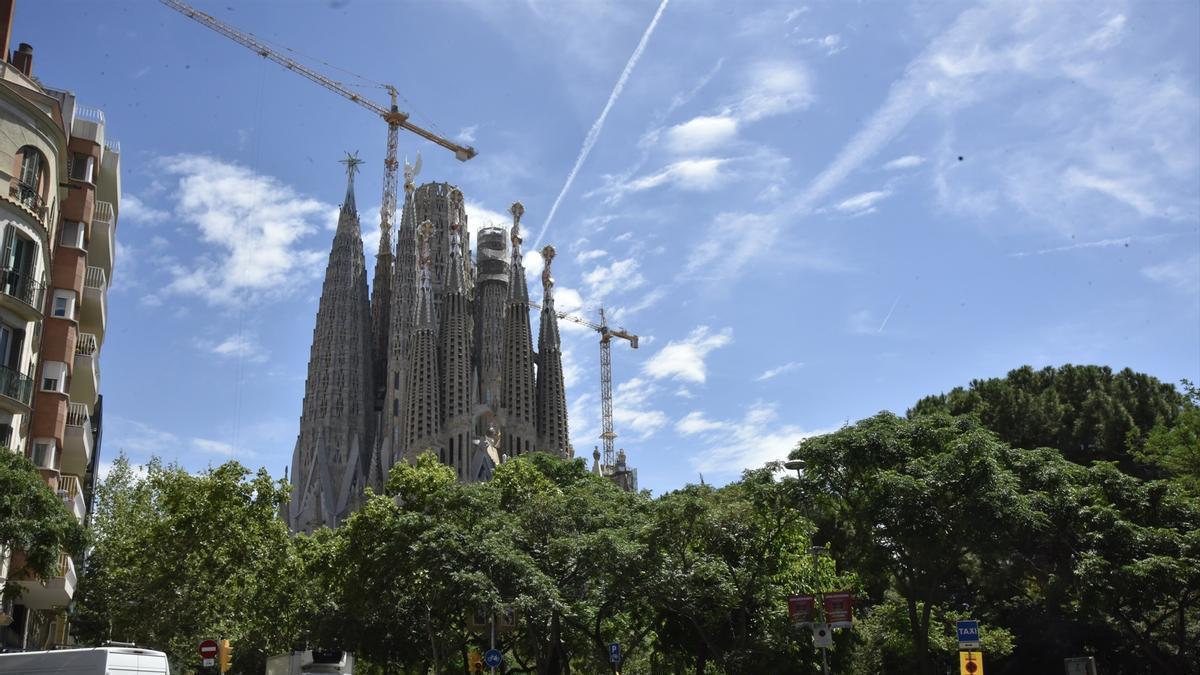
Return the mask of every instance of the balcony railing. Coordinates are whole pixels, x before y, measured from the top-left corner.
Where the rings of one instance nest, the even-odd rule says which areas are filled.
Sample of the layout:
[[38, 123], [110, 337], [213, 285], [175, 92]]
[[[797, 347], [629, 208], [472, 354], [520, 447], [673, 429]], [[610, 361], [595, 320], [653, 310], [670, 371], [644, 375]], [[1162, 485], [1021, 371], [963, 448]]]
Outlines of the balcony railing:
[[95, 334], [89, 333], [78, 333], [77, 337], [76, 354], [83, 356], [94, 356], [98, 348], [98, 342]]
[[0, 395], [16, 400], [26, 406], [30, 405], [34, 383], [32, 378], [19, 372], [6, 367], [0, 366]]
[[103, 268], [94, 266], [89, 266], [86, 270], [85, 278], [84, 282], [85, 288], [97, 289], [102, 291], [106, 289], [106, 276]]
[[68, 410], [66, 421], [66, 426], [83, 427], [88, 427], [90, 421], [87, 406], [82, 403], [71, 403]]
[[108, 139], [105, 143], [106, 149], [113, 153], [120, 154], [121, 150], [121, 145], [119, 140], [113, 139]]
[[[44, 285], [33, 279], [30, 275], [8, 268], [0, 268], [0, 292], [11, 296], [40, 311], [43, 304], [45, 289]], [[102, 276], [103, 278], [103, 270], [99, 270]]]
[[10, 196], [15, 200], [36, 214], [38, 218], [44, 220], [46, 211], [45, 201], [35, 187], [17, 180], [10, 181]]
[[94, 205], [93, 222], [98, 221], [103, 221], [111, 224], [113, 220], [113, 207], [111, 203], [106, 201], [96, 201]]

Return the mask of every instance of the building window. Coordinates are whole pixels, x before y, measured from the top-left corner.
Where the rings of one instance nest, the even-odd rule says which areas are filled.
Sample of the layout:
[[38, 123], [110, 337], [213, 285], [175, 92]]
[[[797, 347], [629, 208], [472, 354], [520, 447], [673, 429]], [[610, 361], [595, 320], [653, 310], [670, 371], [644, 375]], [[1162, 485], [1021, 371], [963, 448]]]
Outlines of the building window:
[[25, 331], [0, 322], [0, 367], [5, 367], [11, 370], [19, 372], [22, 354]]
[[53, 469], [54, 467], [56, 445], [54, 439], [35, 439], [33, 444], [32, 459], [33, 463], [40, 468]]
[[93, 179], [95, 157], [82, 153], [73, 153], [70, 160], [69, 173], [71, 179], [73, 180], [91, 183]]
[[60, 235], [60, 245], [80, 249], [86, 249], [86, 244], [85, 237], [86, 229], [83, 223], [70, 221], [64, 221]]
[[47, 361], [43, 363], [41, 390], [50, 392], [66, 393], [67, 364], [62, 362]]
[[53, 297], [53, 302], [51, 311], [52, 317], [72, 319], [75, 319], [75, 309], [76, 299], [75, 292], [71, 290], [55, 289]]
[[31, 210], [38, 211], [43, 206], [42, 189], [47, 163], [41, 152], [32, 146], [26, 146], [20, 149], [20, 167], [18, 176], [10, 190], [10, 194]]
[[11, 449], [12, 432], [13, 430], [11, 424], [6, 422], [7, 423], [0, 423], [0, 449]]

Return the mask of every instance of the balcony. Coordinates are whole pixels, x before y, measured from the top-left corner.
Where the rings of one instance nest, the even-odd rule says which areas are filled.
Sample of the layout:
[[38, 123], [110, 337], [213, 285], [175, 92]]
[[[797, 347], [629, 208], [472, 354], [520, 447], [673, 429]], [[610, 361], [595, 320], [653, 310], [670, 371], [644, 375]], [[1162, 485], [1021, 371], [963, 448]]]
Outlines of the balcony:
[[80, 329], [95, 334], [98, 340], [102, 342], [106, 323], [106, 308], [107, 276], [103, 267], [89, 266], [86, 270], [84, 285], [83, 301], [80, 314]]
[[30, 411], [34, 381], [32, 377], [22, 374], [15, 370], [0, 366], [0, 409], [6, 410], [13, 413], [26, 413]]
[[74, 369], [71, 384], [70, 396], [71, 400], [85, 404], [91, 410], [97, 398], [99, 387], [100, 370], [98, 360], [98, 341], [96, 335], [89, 333], [78, 333], [74, 359]]
[[31, 277], [28, 273], [8, 268], [0, 268], [0, 306], [12, 310], [23, 319], [29, 321], [35, 321], [41, 319], [45, 293], [45, 286]]
[[112, 203], [105, 201], [96, 201], [94, 206], [90, 240], [88, 244], [88, 262], [102, 268], [107, 274], [112, 270], [113, 262], [113, 245], [115, 230], [115, 216]]
[[82, 138], [96, 143], [100, 145], [105, 145], [105, 116], [102, 110], [90, 106], [76, 105], [71, 131], [71, 135], [77, 138]]
[[47, 222], [48, 208], [44, 199], [36, 188], [14, 178], [10, 182], [9, 196], [11, 201], [26, 209], [44, 228]]
[[61, 474], [85, 475], [91, 458], [93, 439], [92, 427], [87, 406], [81, 403], [70, 403], [68, 411], [64, 436], [60, 470]]
[[58, 480], [59, 489], [58, 494], [63, 501], [67, 509], [82, 523], [86, 514], [86, 506], [79, 480], [76, 476], [65, 475], [61, 475]]
[[[64, 553], [60, 555], [57, 571], [54, 576], [44, 581], [24, 579], [9, 581], [22, 585], [21, 602], [31, 609], [43, 610], [68, 606], [74, 594], [77, 578], [75, 567], [72, 558]], [[17, 553], [13, 555], [12, 569], [24, 564], [23, 554]]]

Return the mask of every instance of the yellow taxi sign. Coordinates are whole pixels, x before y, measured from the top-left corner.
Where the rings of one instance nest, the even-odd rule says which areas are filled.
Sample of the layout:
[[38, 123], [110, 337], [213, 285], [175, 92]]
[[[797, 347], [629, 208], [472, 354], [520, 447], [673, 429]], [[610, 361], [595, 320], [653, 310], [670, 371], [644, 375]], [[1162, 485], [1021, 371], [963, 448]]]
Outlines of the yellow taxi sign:
[[983, 660], [983, 653], [978, 651], [960, 651], [960, 675], [984, 675]]

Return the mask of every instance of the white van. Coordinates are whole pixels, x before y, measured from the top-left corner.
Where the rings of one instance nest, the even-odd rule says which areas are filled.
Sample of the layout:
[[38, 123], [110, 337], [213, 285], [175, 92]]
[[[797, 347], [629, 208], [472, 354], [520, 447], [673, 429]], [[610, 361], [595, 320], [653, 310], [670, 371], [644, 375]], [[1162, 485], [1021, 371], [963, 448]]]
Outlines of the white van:
[[162, 652], [132, 647], [103, 647], [99, 648], [68, 649], [0, 654], [0, 674], [10, 675], [37, 675], [53, 673], [57, 675], [169, 675], [168, 657]]
[[267, 662], [266, 675], [354, 675], [354, 659], [352, 654], [338, 650], [307, 650], [269, 657]]

